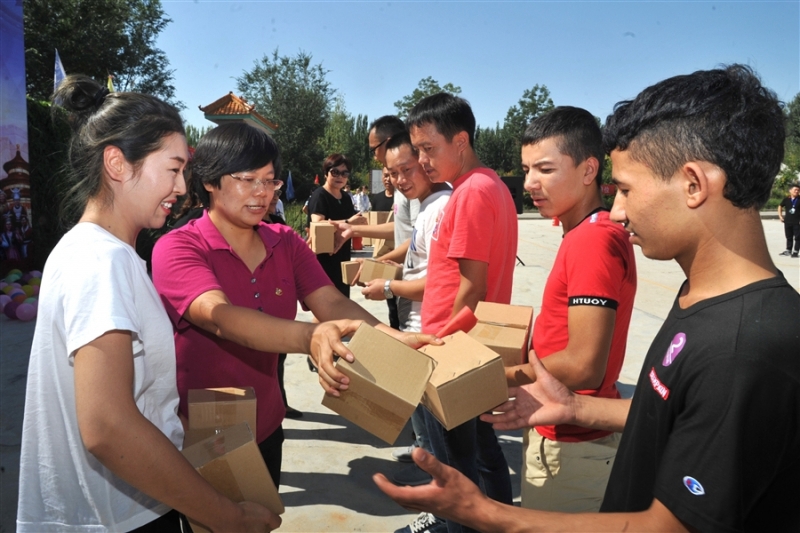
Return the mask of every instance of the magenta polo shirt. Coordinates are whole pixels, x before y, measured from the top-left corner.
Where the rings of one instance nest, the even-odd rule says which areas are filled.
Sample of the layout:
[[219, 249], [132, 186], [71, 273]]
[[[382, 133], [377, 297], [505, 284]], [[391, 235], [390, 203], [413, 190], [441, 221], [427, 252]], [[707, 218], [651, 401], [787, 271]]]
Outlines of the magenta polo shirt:
[[182, 318], [192, 302], [200, 295], [211, 290], [222, 290], [232, 304], [257, 310], [283, 319], [295, 319], [298, 304], [317, 289], [332, 284], [306, 243], [289, 227], [262, 223], [256, 228], [266, 248], [266, 258], [252, 273], [235, 253], [206, 213], [202, 216], [158, 239], [152, 255], [153, 281], [173, 325], [177, 362], [177, 379], [181, 414], [188, 415], [187, 390], [197, 388], [254, 386], [257, 399], [257, 441], [261, 442], [274, 432], [282, 422], [285, 412], [277, 378], [278, 354], [258, 351], [224, 340], [189, 323]]

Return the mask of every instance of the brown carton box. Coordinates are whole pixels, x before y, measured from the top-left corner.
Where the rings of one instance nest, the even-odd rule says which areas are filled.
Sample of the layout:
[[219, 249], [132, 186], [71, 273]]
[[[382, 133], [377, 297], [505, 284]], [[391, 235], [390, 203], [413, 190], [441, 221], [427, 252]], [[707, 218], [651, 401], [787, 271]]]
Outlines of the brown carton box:
[[225, 428], [246, 422], [253, 432], [257, 432], [257, 406], [255, 393], [252, 387], [241, 388], [229, 387], [231, 388], [193, 389], [188, 390], [188, 418], [189, 426], [184, 441], [184, 446], [189, 446], [219, 432]]
[[[394, 249], [395, 245], [393, 237], [392, 239], [372, 239], [373, 253], [373, 258], [378, 257], [387, 253]], [[374, 218], [375, 220], [374, 224], [381, 224], [393, 221], [394, 213], [390, 211], [377, 211]]]
[[384, 279], [397, 280], [402, 279], [403, 270], [401, 266], [397, 266], [368, 259], [364, 259], [360, 276], [359, 281], [364, 283], [376, 279]]
[[359, 268], [359, 262], [355, 261], [345, 261], [341, 263], [342, 275], [342, 279], [344, 283], [348, 285], [352, 285], [356, 275], [357, 275]]
[[445, 344], [441, 346], [427, 345], [419, 350], [435, 359], [437, 365], [430, 379], [422, 402], [445, 428], [449, 430], [505, 402], [508, 398], [507, 384], [501, 357], [462, 331], [443, 338]]
[[[242, 423], [223, 430], [221, 432], [184, 449], [182, 453], [197, 471], [218, 491], [235, 502], [249, 501], [257, 503], [277, 514], [284, 513], [284, 507], [253, 436], [246, 423]], [[190, 520], [193, 533], [208, 533], [208, 529]]]
[[502, 356], [504, 366], [512, 366], [526, 363], [528, 359], [528, 354], [531, 324], [533, 313], [533, 307], [510, 305], [486, 302], [479, 302], [474, 313], [478, 319], [478, 324], [470, 331], [469, 335]]
[[334, 253], [334, 247], [335, 227], [327, 222], [311, 222], [310, 226], [311, 248], [315, 254], [328, 253]]
[[353, 364], [339, 358], [336, 367], [350, 379], [349, 387], [337, 398], [325, 395], [322, 404], [362, 428], [390, 444], [394, 443], [420, 401], [436, 364], [430, 357], [363, 323], [353, 336], [348, 346], [355, 356]]

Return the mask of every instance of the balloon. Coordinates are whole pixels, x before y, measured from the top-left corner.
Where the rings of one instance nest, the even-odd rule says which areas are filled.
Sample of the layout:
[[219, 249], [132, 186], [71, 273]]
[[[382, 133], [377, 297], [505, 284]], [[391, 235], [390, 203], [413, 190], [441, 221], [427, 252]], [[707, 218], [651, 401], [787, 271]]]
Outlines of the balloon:
[[16, 317], [21, 321], [29, 321], [36, 317], [37, 312], [36, 308], [31, 305], [32, 304], [22, 303], [17, 307], [16, 312]]
[[38, 296], [40, 291], [40, 286], [38, 285], [32, 285], [33, 293], [33, 295]]
[[16, 288], [11, 285], [7, 285], [1, 289], [3, 293], [8, 294]]
[[0, 281], [0, 291], [8, 285], [8, 283], [4, 281]]
[[26, 284], [27, 284], [32, 277], [29, 273], [23, 275], [20, 281], [21, 281]]
[[23, 292], [22, 292], [12, 295], [11, 294], [12, 301], [22, 304], [26, 298], [27, 300], [28, 296]]
[[6, 304], [7, 304], [13, 300], [7, 295], [3, 294], [1, 295], [0, 296], [0, 312], [3, 312], [2, 311]]
[[11, 284], [13, 287], [21, 289], [22, 285], [20, 283], [14, 282], [15, 283], [11, 283]]
[[20, 288], [29, 297], [33, 295], [34, 294], [34, 290], [32, 286], [30, 285], [25, 285]]
[[17, 319], [16, 315], [16, 311], [20, 304], [13, 301], [8, 303], [4, 307], [3, 312], [9, 319], [13, 320]]
[[21, 270], [17, 269], [13, 269], [9, 271], [8, 274], [17, 274], [21, 276], [23, 274]]
[[26, 299], [25, 299], [23, 303], [32, 304], [34, 304], [38, 302], [38, 300], [34, 297], [30, 297]]
[[33, 277], [29, 282], [30, 285], [35, 286], [39, 286], [41, 283], [41, 278], [39, 277]]
[[11, 273], [7, 275], [5, 279], [8, 283], [12, 283], [17, 281], [17, 280], [21, 278], [21, 274], [11, 274]]
[[35, 278], [41, 278], [42, 276], [42, 272], [37, 270], [35, 270], [30, 272], [31, 276]]

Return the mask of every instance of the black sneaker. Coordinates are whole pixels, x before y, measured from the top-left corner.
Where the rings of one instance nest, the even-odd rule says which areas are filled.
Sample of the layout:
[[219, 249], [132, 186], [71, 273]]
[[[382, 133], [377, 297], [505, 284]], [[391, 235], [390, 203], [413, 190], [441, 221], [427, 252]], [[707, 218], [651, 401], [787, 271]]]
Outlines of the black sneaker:
[[392, 475], [392, 482], [400, 486], [417, 486], [427, 484], [432, 481], [432, 476], [420, 468], [415, 464], [412, 465], [401, 470]]
[[785, 250], [785, 251], [780, 253], [779, 255], [782, 256], [789, 256], [791, 255], [791, 251], [789, 250]]
[[447, 533], [447, 527], [446, 522], [436, 517], [430, 513], [421, 513], [411, 524], [403, 528], [396, 530], [395, 533]]
[[791, 257], [794, 258], [798, 258], [799, 256], [798, 252], [795, 252], [791, 254]]

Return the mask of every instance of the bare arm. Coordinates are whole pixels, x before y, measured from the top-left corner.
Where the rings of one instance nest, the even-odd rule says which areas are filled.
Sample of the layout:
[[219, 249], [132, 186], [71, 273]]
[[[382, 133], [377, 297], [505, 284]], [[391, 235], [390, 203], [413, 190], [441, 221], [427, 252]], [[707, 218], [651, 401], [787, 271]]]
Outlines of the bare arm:
[[410, 238], [409, 238], [391, 251], [383, 255], [376, 258], [376, 260], [381, 261], [391, 261], [402, 264], [404, 262], [410, 243]]
[[[414, 301], [422, 301], [425, 287], [426, 277], [415, 280], [390, 280], [390, 289], [394, 295]], [[369, 300], [384, 300], [385, 279], [377, 279], [367, 282], [361, 293]]]
[[77, 350], [74, 363], [76, 412], [82, 440], [88, 451], [116, 475], [141, 491], [209, 527], [214, 531], [262, 531], [279, 527], [280, 518], [256, 504], [239, 505], [221, 495], [199, 475], [168, 438], [141, 414], [133, 399], [134, 368], [130, 331], [111, 331]]
[[474, 311], [478, 302], [484, 300], [487, 292], [488, 263], [473, 260], [463, 259], [458, 260], [461, 279], [459, 289], [455, 299], [451, 316], [455, 316], [464, 306], [468, 307]]
[[631, 400], [601, 398], [577, 394], [573, 392], [546, 370], [539, 359], [533, 355], [530, 364], [534, 372], [535, 381], [531, 384], [509, 388], [509, 395], [512, 399], [493, 410], [497, 413], [480, 415], [482, 420], [493, 424], [496, 430], [516, 429], [544, 425], [572, 424], [588, 428], [618, 432], [623, 431], [631, 404]]
[[[614, 329], [616, 314], [615, 310], [601, 307], [583, 306], [571, 306], [568, 311], [568, 343], [564, 350], [554, 353], [542, 359], [542, 363], [549, 372], [571, 390], [585, 390], [598, 388], [604, 379]], [[535, 374], [529, 364], [505, 368], [509, 387], [534, 382]]]
[[394, 222], [387, 222], [382, 224], [372, 225], [365, 224], [361, 225], [356, 225], [345, 222], [336, 222], [337, 232], [341, 232], [345, 238], [356, 237], [363, 237], [381, 239], [394, 239]]
[[[187, 321], [219, 337], [256, 350], [275, 353], [309, 353], [317, 365], [326, 368], [332, 368], [334, 353], [353, 361], [353, 355], [341, 341], [342, 336], [353, 333], [365, 317], [373, 321], [378, 321], [367, 313], [353, 313], [348, 320], [338, 320], [334, 322], [324, 322], [324, 318], [317, 315], [323, 322], [319, 324], [314, 324], [277, 318], [255, 310], [233, 305], [222, 291], [214, 290], [202, 294], [191, 303], [184, 316]], [[337, 371], [333, 371], [334, 381], [341, 390], [347, 388], [348, 378]], [[324, 385], [326, 391], [335, 392]], [[328, 288], [338, 293], [332, 286]]]
[[631, 513], [586, 513], [576, 514], [536, 511], [499, 503], [484, 496], [476, 486], [458, 471], [441, 463], [422, 449], [413, 451], [413, 457], [418, 466], [432, 475], [435, 480], [427, 485], [415, 487], [399, 487], [391, 483], [380, 473], [372, 477], [380, 489], [405, 508], [417, 511], [431, 512], [437, 516], [450, 519], [480, 531], [501, 533], [529, 531], [556, 532], [561, 531], [576, 532], [625, 531], [684, 532], [688, 529], [656, 498], [646, 511]]

